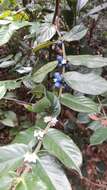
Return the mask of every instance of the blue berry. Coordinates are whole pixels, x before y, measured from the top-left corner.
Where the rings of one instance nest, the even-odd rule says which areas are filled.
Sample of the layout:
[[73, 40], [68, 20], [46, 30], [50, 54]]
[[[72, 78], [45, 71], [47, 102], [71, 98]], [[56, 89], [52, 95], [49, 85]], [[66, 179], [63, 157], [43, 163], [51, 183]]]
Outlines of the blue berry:
[[61, 87], [61, 83], [59, 82], [55, 82], [55, 86], [56, 88], [60, 88]]
[[57, 55], [57, 58], [58, 64], [62, 64], [61, 63], [63, 59], [63, 57], [59, 55]]
[[62, 79], [61, 74], [59, 72], [55, 72], [54, 77], [56, 79], [58, 80], [56, 81], [61, 81]]

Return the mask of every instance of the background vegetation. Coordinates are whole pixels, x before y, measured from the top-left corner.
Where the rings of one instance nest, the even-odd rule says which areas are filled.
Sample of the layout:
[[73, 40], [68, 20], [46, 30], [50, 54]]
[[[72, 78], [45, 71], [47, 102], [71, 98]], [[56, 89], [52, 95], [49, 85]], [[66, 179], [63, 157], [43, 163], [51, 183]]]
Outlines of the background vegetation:
[[107, 2], [103, 0], [58, 0], [54, 1], [34, 0], [0, 0], [0, 190], [84, 190], [106, 190], [107, 188], [107, 93], [107, 22]]

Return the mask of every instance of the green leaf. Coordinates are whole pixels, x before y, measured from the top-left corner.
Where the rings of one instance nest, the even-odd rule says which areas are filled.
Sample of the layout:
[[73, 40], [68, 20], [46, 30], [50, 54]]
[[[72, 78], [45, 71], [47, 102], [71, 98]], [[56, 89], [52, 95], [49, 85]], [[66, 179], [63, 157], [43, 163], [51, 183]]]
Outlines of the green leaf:
[[81, 39], [85, 36], [87, 32], [87, 28], [82, 24], [78, 25], [72, 28], [72, 30], [68, 32], [67, 31], [63, 37], [64, 40], [68, 42], [75, 41], [77, 41]]
[[47, 189], [52, 190], [66, 190], [64, 189], [68, 190], [71, 190], [71, 186], [63, 170], [60, 165], [60, 163], [57, 163], [56, 159], [52, 156], [46, 155], [47, 156], [43, 156], [38, 160], [36, 168], [38, 176], [39, 176], [42, 181], [46, 184], [47, 188]]
[[7, 20], [6, 20], [2, 19], [4, 20], [0, 20], [0, 26], [6, 25], [11, 23], [11, 21]]
[[36, 72], [33, 74], [32, 79], [33, 81], [37, 83], [41, 83], [45, 78], [48, 73], [54, 70], [57, 65], [57, 61], [52, 61], [54, 62], [50, 62], [43, 66]]
[[91, 137], [90, 140], [90, 144], [93, 145], [101, 144], [103, 141], [107, 140], [107, 128], [106, 127], [102, 127], [102, 128], [97, 129]]
[[88, 1], [89, 0], [78, 0], [77, 3], [77, 10], [79, 11], [85, 6]]
[[80, 167], [82, 163], [82, 155], [79, 149], [73, 141], [73, 140], [63, 133], [58, 131], [59, 130], [54, 129], [50, 129], [48, 133], [45, 136], [43, 140], [43, 144], [45, 149], [51, 154], [52, 154], [58, 158], [65, 166], [71, 169], [73, 169], [79, 172], [80, 176], [81, 174]]
[[5, 176], [0, 176], [0, 190], [9, 190], [11, 186], [13, 179], [11, 176], [7, 175]]
[[49, 100], [51, 104], [51, 115], [55, 117], [57, 117], [60, 113], [61, 111], [61, 107], [60, 102], [58, 97], [52, 93], [48, 91], [47, 93], [46, 91], [46, 95]]
[[14, 127], [18, 125], [18, 121], [16, 115], [13, 111], [7, 111], [5, 112], [4, 113], [4, 119], [0, 120], [0, 124], [1, 122], [2, 124], [10, 127]]
[[50, 107], [50, 101], [45, 97], [43, 98], [36, 103], [37, 104], [27, 105], [25, 103], [24, 107], [30, 111], [33, 112], [39, 113], [43, 112], [48, 108]]
[[3, 81], [0, 81], [0, 89], [1, 87], [1, 86], [5, 86], [6, 90], [13, 90], [20, 87], [21, 83], [21, 81], [11, 80], [7, 80]]
[[11, 186], [12, 188], [14, 183], [16, 186], [15, 190], [30, 190], [28, 189], [33, 190], [48, 190], [48, 187], [46, 187], [45, 183], [39, 178], [36, 170], [36, 167], [33, 165], [32, 169], [33, 170], [27, 173], [22, 173], [21, 176], [16, 176], [18, 175], [14, 172], [13, 174], [11, 171], [10, 175], [8, 174], [4, 176], [0, 177], [0, 190], [10, 190], [11, 188]]
[[99, 112], [99, 110], [97, 104], [89, 98], [88, 98], [84, 96], [74, 96], [68, 93], [64, 93], [66, 94], [62, 94], [61, 99], [61, 103], [66, 106], [73, 110], [80, 112], [89, 113], [95, 113]]
[[15, 31], [20, 29], [26, 26], [32, 25], [31, 24], [31, 23], [27, 21], [13, 21], [9, 26], [9, 31], [14, 31], [15, 33]]
[[16, 21], [18, 22], [12, 22], [11, 24], [4, 26], [0, 28], [0, 46], [1, 46], [7, 43], [10, 39], [15, 31], [26, 26], [30, 25], [30, 23], [26, 21], [20, 22]]
[[6, 174], [7, 174], [8, 171], [15, 169], [20, 166], [20, 165], [22, 162], [24, 158], [24, 154], [26, 153], [28, 148], [27, 147], [26, 145], [22, 144], [11, 144], [13, 145], [8, 145], [0, 147], [0, 176], [2, 176]]
[[12, 6], [13, 8], [15, 5], [15, 8], [17, 4], [16, 0], [1, 0], [1, 1], [3, 8], [8, 9], [10, 9], [8, 8]]
[[[45, 86], [42, 84], [38, 84], [34, 86], [35, 87], [31, 89], [33, 90], [31, 91], [33, 95], [33, 96], [37, 96], [35, 97], [39, 99], [42, 97], [43, 97], [45, 90]], [[32, 84], [32, 86], [33, 86], [33, 85]]]
[[0, 46], [1, 46], [8, 42], [13, 34], [13, 32], [9, 33], [9, 26], [7, 25], [8, 26], [4, 26], [0, 28]]
[[49, 40], [55, 35], [56, 31], [56, 26], [52, 24], [48, 23], [43, 23], [40, 28], [39, 32], [39, 36], [37, 38], [37, 42], [40, 43], [45, 42]]
[[30, 28], [29, 29], [31, 34], [39, 33], [40, 29], [39, 30], [40, 24], [39, 22], [32, 22]]
[[7, 90], [5, 86], [6, 85], [1, 85], [0, 88], [0, 99], [2, 99], [5, 95]]
[[68, 59], [69, 62], [70, 60], [70, 64], [78, 66], [82, 66], [81, 65], [85, 66], [89, 68], [98, 68], [102, 67], [107, 66], [107, 58], [101, 57], [103, 56], [99, 56], [95, 55], [97, 56], [91, 55], [76, 55], [72, 56], [73, 55], [67, 57]]
[[13, 58], [13, 54], [9, 54], [9, 55], [0, 59], [0, 65], [1, 63], [1, 62], [5, 62], [11, 60]]
[[42, 43], [37, 44], [37, 41], [34, 42], [33, 51], [36, 52], [40, 50], [40, 49], [47, 48], [55, 43], [56, 42], [51, 41], [47, 41]]
[[86, 94], [97, 95], [99, 95], [107, 91], [107, 81], [103, 78], [99, 76], [94, 74], [95, 73], [83, 74], [76, 72], [68, 72], [63, 75], [64, 77], [65, 82], [73, 89]]
[[18, 182], [16, 189], [14, 190], [48, 190], [48, 189], [45, 184], [44, 182], [43, 184], [43, 182], [38, 176], [36, 169], [32, 169], [33, 171], [29, 173], [23, 174], [21, 175], [20, 179], [21, 179], [19, 183]]
[[13, 60], [9, 60], [11, 61], [7, 61], [0, 63], [0, 68], [7, 68], [16, 64], [17, 63]]
[[92, 121], [88, 126], [88, 128], [94, 131], [96, 131], [98, 129], [103, 127], [103, 124], [102, 126], [101, 121]]
[[28, 66], [29, 67], [22, 67], [24, 66], [21, 67], [15, 70], [19, 73], [22, 74], [30, 73], [32, 71], [32, 67]]
[[26, 144], [27, 145], [32, 139], [32, 138], [34, 135], [35, 128], [33, 127], [30, 128], [23, 131], [21, 131], [17, 134], [15, 138], [12, 142], [12, 144], [17, 143]]
[[32, 171], [28, 173], [23, 174], [21, 175], [19, 183], [17, 185], [16, 190], [51, 190], [71, 190], [71, 186], [64, 172], [59, 163], [57, 163], [55, 158], [49, 155], [42, 155], [38, 160], [36, 164], [37, 165], [32, 165]]
[[36, 121], [36, 126], [41, 129], [45, 129], [47, 125], [44, 121], [44, 117], [47, 115], [43, 113], [44, 114], [39, 115], [41, 114], [37, 114]]
[[107, 8], [107, 3], [101, 3], [101, 4], [95, 7], [89, 11], [86, 15], [87, 16], [89, 16], [96, 13], [100, 12], [102, 10]]

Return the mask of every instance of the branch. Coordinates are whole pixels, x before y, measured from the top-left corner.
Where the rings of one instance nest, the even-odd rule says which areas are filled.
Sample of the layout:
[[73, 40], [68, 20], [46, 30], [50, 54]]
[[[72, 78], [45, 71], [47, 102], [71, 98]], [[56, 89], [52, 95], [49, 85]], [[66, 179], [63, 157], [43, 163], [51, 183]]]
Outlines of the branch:
[[53, 19], [52, 24], [56, 24], [56, 20], [58, 16], [59, 18], [60, 12], [60, 0], [56, 0], [55, 11]]

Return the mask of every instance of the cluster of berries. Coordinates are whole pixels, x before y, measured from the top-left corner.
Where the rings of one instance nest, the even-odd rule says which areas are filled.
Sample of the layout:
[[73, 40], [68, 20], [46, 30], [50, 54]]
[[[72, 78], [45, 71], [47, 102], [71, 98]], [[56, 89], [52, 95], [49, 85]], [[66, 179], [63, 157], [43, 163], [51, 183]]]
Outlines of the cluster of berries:
[[[53, 78], [55, 85], [53, 85], [57, 88], [60, 88], [62, 85], [62, 74], [61, 76], [60, 72], [55, 72], [54, 75], [54, 80]], [[58, 55], [57, 56], [58, 65], [59, 67], [66, 66], [66, 60], [62, 57], [64, 56]]]
[[59, 72], [55, 72], [54, 75], [54, 80], [53, 78], [55, 85], [56, 88], [60, 88], [62, 85], [62, 76]]

